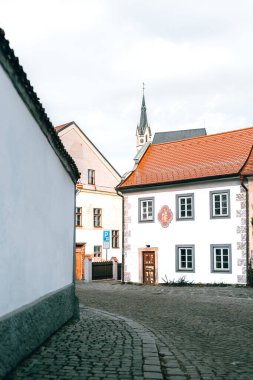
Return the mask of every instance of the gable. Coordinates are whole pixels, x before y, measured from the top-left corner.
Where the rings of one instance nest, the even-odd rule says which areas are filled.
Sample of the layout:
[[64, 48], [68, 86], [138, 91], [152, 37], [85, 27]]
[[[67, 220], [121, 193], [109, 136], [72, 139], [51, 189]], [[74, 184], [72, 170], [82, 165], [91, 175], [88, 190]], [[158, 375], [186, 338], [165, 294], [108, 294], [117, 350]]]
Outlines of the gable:
[[88, 181], [88, 169], [95, 170], [96, 185], [100, 186], [109, 187], [115, 187], [120, 181], [120, 176], [117, 172], [107, 160], [89, 139], [80, 129], [73, 121], [72, 123], [64, 124], [63, 128], [56, 127], [56, 131], [58, 128], [58, 134], [66, 149], [73, 158], [81, 174], [81, 182], [87, 185]]

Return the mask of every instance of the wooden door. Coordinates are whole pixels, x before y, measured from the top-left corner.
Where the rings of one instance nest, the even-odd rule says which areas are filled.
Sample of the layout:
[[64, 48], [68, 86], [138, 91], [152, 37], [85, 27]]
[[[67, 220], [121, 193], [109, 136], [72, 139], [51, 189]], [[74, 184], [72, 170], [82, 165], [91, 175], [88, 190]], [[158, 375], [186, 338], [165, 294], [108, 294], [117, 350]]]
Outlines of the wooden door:
[[155, 252], [143, 252], [143, 283], [146, 284], [154, 284], [155, 282]]
[[76, 279], [79, 280], [83, 280], [84, 278], [84, 265], [85, 247], [85, 243], [76, 243]]

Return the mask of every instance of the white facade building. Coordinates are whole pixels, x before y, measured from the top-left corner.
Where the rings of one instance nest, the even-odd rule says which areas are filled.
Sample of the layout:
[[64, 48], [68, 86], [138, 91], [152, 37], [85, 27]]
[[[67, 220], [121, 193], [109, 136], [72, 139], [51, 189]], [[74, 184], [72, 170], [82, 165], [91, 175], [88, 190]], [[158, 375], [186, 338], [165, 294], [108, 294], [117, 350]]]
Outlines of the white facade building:
[[[102, 154], [74, 122], [71, 122], [55, 128], [66, 149], [75, 161], [80, 172], [81, 177], [77, 185], [76, 208], [76, 245], [85, 244], [85, 255], [92, 255], [94, 261], [105, 260], [115, 256], [121, 263], [122, 253], [122, 199], [116, 192], [115, 188], [122, 178]], [[110, 249], [103, 249], [103, 230], [110, 230]], [[79, 274], [82, 274], [82, 269]]]
[[75, 189], [75, 183], [78, 178], [78, 172], [74, 162], [66, 152], [29, 82], [23, 70], [4, 36], [4, 32], [0, 29], [0, 74], [1, 92], [0, 103], [1, 125], [0, 152], [1, 173], [0, 186], [0, 256], [1, 260], [0, 271], [0, 378], [46, 339], [64, 323], [74, 315], [76, 302], [74, 291], [73, 261]]
[[241, 130], [171, 142], [150, 145], [131, 174], [117, 187], [124, 196], [124, 280], [139, 283], [155, 283], [187, 281], [197, 283], [247, 284], [247, 270], [252, 261], [252, 227], [250, 222], [252, 218], [252, 178], [253, 170], [252, 159], [253, 127]]

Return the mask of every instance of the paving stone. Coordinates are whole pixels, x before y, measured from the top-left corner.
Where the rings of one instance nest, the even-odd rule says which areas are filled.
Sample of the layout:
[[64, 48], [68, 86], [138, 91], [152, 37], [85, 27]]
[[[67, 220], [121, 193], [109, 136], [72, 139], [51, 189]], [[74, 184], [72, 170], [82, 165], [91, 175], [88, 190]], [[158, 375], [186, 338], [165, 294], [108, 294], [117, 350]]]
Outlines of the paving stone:
[[163, 375], [161, 373], [149, 372], [144, 372], [144, 379], [156, 379], [163, 380]]
[[[81, 302], [81, 320], [67, 324], [52, 337], [26, 361], [21, 364], [7, 379], [28, 380], [55, 379], [55, 375], [60, 380], [78, 379], [141, 380], [145, 379], [188, 380], [253, 380], [253, 340], [249, 335], [252, 328], [253, 302], [253, 289], [230, 287], [226, 288], [200, 287], [175, 288], [162, 286], [141, 286], [108, 282], [77, 283], [77, 293]], [[147, 370], [149, 366], [155, 371]]]

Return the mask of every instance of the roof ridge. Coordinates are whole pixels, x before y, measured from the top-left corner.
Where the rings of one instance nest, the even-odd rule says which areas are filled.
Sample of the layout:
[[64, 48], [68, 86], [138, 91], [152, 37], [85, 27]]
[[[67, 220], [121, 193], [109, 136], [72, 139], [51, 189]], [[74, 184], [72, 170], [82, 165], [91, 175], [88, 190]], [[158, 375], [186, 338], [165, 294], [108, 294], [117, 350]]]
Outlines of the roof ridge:
[[204, 139], [208, 139], [217, 136], [225, 135], [248, 130], [253, 129], [253, 126], [250, 127], [233, 130], [221, 132], [211, 134], [202, 136], [198, 136], [186, 138], [182, 140], [171, 141], [152, 144], [152, 146], [157, 146], [162, 145], [173, 144], [184, 143], [190, 140], [195, 140], [200, 139], [198, 140]]

